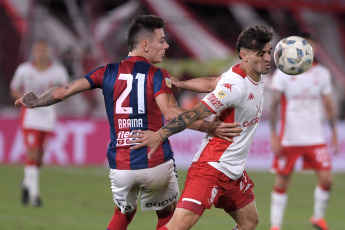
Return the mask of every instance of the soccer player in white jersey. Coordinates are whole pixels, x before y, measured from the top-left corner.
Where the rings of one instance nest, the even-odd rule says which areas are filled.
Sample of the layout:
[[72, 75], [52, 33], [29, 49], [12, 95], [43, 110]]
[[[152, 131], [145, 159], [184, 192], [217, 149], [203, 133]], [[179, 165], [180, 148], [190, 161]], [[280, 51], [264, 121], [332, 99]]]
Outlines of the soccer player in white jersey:
[[242, 129], [242, 133], [230, 141], [211, 136], [205, 136], [188, 172], [184, 189], [172, 219], [160, 230], [190, 229], [202, 215], [205, 209], [210, 209], [212, 205], [223, 209], [238, 223], [233, 229], [246, 230], [255, 229], [258, 223], [258, 214], [252, 189], [254, 185], [245, 170], [246, 159], [262, 112], [264, 98], [262, 74], [268, 73], [270, 69], [271, 55], [272, 48], [271, 43], [274, 33], [273, 28], [266, 26], [252, 26], [242, 31], [237, 40], [237, 48], [241, 63], [232, 67], [215, 81], [210, 78], [192, 80], [188, 83], [176, 86], [187, 89], [196, 89], [200, 92], [210, 92], [203, 100], [190, 110], [179, 115], [165, 126], [156, 132], [144, 131], [137, 131], [140, 135], [131, 135], [138, 140], [133, 140], [132, 143], [141, 143], [131, 148], [135, 149], [147, 145], [151, 150], [148, 155], [152, 155], [159, 144], [168, 137], [185, 129], [192, 122], [216, 114], [222, 122], [239, 123]]
[[[46, 140], [50, 133], [52, 133], [56, 122], [56, 114], [53, 107], [44, 107], [30, 110], [23, 108], [20, 118], [21, 120], [21, 127], [24, 135], [24, 139], [27, 151], [26, 161], [24, 171], [24, 178], [21, 185], [22, 193], [22, 203], [26, 206], [28, 203], [30, 198], [32, 205], [37, 207], [42, 205], [39, 190], [39, 173], [42, 162], [42, 158], [44, 151], [44, 145]], [[63, 85], [68, 82], [68, 74], [64, 67], [53, 61], [49, 44], [45, 41], [39, 41], [34, 44], [32, 52], [32, 60], [24, 63], [20, 64], [16, 70], [10, 85], [11, 95], [14, 99], [20, 98], [24, 92], [31, 91], [39, 95], [51, 87]]]
[[[271, 143], [275, 156], [272, 169], [276, 172], [274, 187], [271, 196], [271, 230], [281, 230], [284, 212], [287, 202], [287, 192], [290, 182], [293, 169], [296, 161], [299, 157], [303, 157], [303, 169], [312, 169], [316, 171], [318, 182], [314, 192], [314, 208], [313, 215], [310, 220], [312, 225], [321, 230], [327, 230], [328, 227], [324, 217], [330, 195], [330, 191], [332, 182], [331, 167], [331, 159], [326, 144], [323, 126], [322, 111], [324, 104], [326, 113], [332, 132], [332, 144], [336, 153], [338, 148], [336, 124], [336, 119], [331, 96], [332, 89], [330, 73], [328, 69], [314, 60], [312, 67], [306, 72], [300, 75], [294, 76], [287, 75], [278, 70], [274, 71], [271, 87], [273, 91], [272, 102], [270, 108]], [[306, 39], [312, 46], [315, 54], [316, 48], [315, 40], [309, 33], [303, 33], [300, 36]], [[276, 127], [278, 115], [278, 108], [279, 102], [281, 107], [281, 131], [280, 135], [277, 134]]]

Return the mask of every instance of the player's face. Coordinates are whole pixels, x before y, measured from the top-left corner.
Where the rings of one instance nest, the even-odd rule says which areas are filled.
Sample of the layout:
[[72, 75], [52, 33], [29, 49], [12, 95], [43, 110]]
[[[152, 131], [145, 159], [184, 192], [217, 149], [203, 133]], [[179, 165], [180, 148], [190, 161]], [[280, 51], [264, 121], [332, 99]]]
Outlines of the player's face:
[[34, 46], [33, 53], [33, 57], [35, 62], [46, 62], [50, 61], [50, 52], [49, 48], [47, 44], [43, 42], [39, 43], [38, 43]]
[[150, 63], [154, 64], [162, 62], [163, 57], [165, 54], [165, 52], [169, 47], [165, 39], [165, 35], [163, 29], [155, 29], [155, 32], [151, 38], [148, 43], [149, 45], [148, 54]]
[[262, 74], [266, 74], [269, 72], [270, 68], [271, 57], [272, 47], [271, 43], [269, 42], [262, 48], [264, 49], [255, 52], [251, 51], [249, 51], [248, 56], [248, 60], [251, 68], [253, 72], [254, 72], [258, 75]]

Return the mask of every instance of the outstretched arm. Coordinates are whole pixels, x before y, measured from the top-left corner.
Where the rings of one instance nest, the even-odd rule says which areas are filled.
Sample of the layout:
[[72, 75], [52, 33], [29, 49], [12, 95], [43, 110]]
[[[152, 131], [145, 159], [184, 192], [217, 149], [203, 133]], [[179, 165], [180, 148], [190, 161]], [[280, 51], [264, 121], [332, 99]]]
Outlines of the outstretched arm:
[[62, 86], [54, 87], [48, 90], [38, 97], [32, 92], [29, 92], [25, 94], [20, 98], [15, 101], [15, 105], [18, 106], [21, 104], [26, 107], [29, 108], [42, 107], [51, 105], [59, 102], [65, 100], [65, 99], [78, 93], [89, 89], [91, 88], [90, 83], [84, 78], [80, 78], [64, 86]]
[[201, 93], [207, 93], [211, 92], [215, 89], [217, 84], [220, 79], [220, 77], [205, 77], [195, 78], [190, 80], [184, 81], [180, 81], [176, 78], [172, 77], [171, 80], [172, 83], [176, 88], [181, 89], [188, 90]]
[[149, 151], [148, 157], [150, 158], [157, 148], [162, 141], [172, 135], [182, 131], [195, 121], [202, 119], [212, 114], [212, 113], [203, 103], [199, 103], [188, 111], [184, 112], [171, 120], [168, 124], [156, 132], [148, 131], [133, 131], [133, 133], [137, 133], [137, 135], [131, 135], [130, 138], [137, 138], [130, 143], [140, 143], [130, 148], [132, 149], [137, 149], [146, 146], [150, 148], [150, 153]]
[[[197, 120], [188, 125], [189, 129], [197, 130], [202, 132], [209, 133], [213, 135], [228, 141], [233, 142], [232, 137], [239, 136], [242, 130], [243, 129], [239, 128], [240, 124], [236, 123], [226, 123], [222, 122], [217, 118], [210, 122], [206, 121], [201, 119], [202, 120]], [[173, 94], [165, 93], [157, 96], [156, 101], [158, 105], [166, 120], [170, 121], [185, 111], [181, 108], [177, 106], [176, 100]]]

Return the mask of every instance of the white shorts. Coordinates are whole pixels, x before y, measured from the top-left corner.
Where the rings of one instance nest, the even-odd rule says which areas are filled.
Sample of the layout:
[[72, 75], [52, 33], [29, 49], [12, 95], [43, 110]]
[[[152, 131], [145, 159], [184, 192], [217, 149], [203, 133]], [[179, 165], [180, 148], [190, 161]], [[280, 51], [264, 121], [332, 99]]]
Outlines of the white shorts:
[[137, 200], [140, 196], [141, 206], [141, 210], [161, 210], [177, 200], [179, 195], [179, 190], [174, 160], [170, 160], [162, 164], [152, 168], [133, 170], [124, 170], [110, 169], [109, 177], [111, 180], [111, 187], [115, 204], [120, 208], [122, 213], [132, 212], [137, 205]]

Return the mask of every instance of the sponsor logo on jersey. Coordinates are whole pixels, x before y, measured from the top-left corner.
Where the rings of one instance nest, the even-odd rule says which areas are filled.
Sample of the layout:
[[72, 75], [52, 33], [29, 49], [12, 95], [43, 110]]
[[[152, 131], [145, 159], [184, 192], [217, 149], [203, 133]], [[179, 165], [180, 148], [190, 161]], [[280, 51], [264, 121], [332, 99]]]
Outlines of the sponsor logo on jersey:
[[230, 90], [228, 91], [231, 91], [232, 85], [228, 83], [224, 83], [222, 86], [228, 89]]
[[171, 79], [167, 78], [165, 78], [166, 84], [169, 88], [172, 88]]
[[219, 108], [224, 105], [222, 104], [214, 93], [212, 93], [208, 95], [207, 100], [213, 105], [215, 109], [219, 109]]
[[245, 127], [249, 127], [249, 126], [258, 124], [258, 123], [260, 119], [261, 118], [257, 117], [249, 121], [245, 121], [242, 126]]
[[257, 116], [262, 113], [261, 108], [261, 101], [259, 105], [256, 105], [257, 109], [258, 109], [256, 115]]
[[178, 193], [178, 192], [171, 197], [162, 201], [153, 202], [149, 202], [145, 204], [147, 208], [156, 207], [163, 207], [175, 201], [176, 199], [177, 201]]
[[116, 145], [119, 147], [120, 146], [125, 146], [132, 145], [128, 142], [132, 140], [132, 138], [129, 138], [127, 137], [133, 133], [130, 131], [120, 131], [119, 133], [118, 131], [117, 137], [117, 141]]
[[220, 90], [217, 94], [218, 98], [223, 98], [227, 95], [226, 94], [224, 91]]
[[141, 119], [118, 119], [118, 128], [121, 129], [136, 127], [139, 128], [139, 127], [143, 127], [143, 120]]
[[252, 93], [250, 93], [248, 97], [247, 101], [250, 100], [254, 99], [254, 94]]

